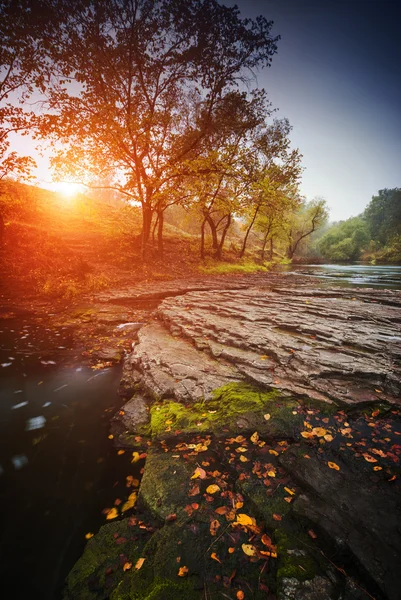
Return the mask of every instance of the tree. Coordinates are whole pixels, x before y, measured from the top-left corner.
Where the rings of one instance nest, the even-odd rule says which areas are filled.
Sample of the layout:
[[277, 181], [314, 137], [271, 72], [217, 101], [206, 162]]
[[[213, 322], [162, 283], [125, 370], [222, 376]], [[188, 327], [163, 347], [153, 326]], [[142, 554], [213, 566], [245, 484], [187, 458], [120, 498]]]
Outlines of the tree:
[[[289, 136], [291, 128], [287, 119], [275, 119], [273, 123], [264, 127], [255, 141], [251, 155], [247, 165], [248, 175], [248, 193], [244, 207], [244, 214], [247, 218], [247, 227], [239, 257], [244, 255], [249, 235], [255, 223], [262, 216], [275, 215], [288, 209], [289, 199], [298, 183], [301, 172], [301, 156], [298, 150], [291, 150]], [[262, 218], [260, 225], [266, 220]]]
[[377, 196], [373, 196], [371, 201], [365, 210], [363, 215], [369, 228], [371, 239], [377, 241], [383, 246], [388, 245], [393, 237], [401, 236], [401, 188], [395, 188], [393, 189], [384, 189], [379, 191]]
[[90, 181], [92, 174], [114, 177], [114, 186], [142, 207], [142, 248], [144, 253], [150, 237], [152, 218], [158, 207], [168, 204], [168, 196], [175, 182], [185, 177], [190, 160], [196, 159], [209, 132], [216, 106], [225, 95], [235, 90], [239, 82], [250, 81], [252, 70], [269, 65], [276, 50], [276, 40], [270, 34], [272, 23], [260, 16], [255, 20], [241, 19], [237, 7], [229, 8], [211, 0], [75, 0], [57, 3], [62, 6], [63, 26], [56, 44], [48, 50], [53, 66], [49, 97], [49, 112], [41, 121], [41, 135], [63, 143], [63, 149], [58, 152], [54, 162], [60, 173], [73, 174], [81, 180]]
[[322, 199], [315, 199], [311, 201], [303, 203], [300, 208], [289, 217], [285, 228], [287, 240], [287, 258], [292, 259], [302, 241], [309, 236], [321, 226], [328, 219], [328, 212], [326, 202]]
[[317, 245], [319, 250], [326, 259], [333, 261], [354, 261], [359, 259], [362, 252], [368, 244], [370, 239], [367, 224], [361, 216], [348, 219], [348, 220], [333, 224], [332, 226], [319, 241]]

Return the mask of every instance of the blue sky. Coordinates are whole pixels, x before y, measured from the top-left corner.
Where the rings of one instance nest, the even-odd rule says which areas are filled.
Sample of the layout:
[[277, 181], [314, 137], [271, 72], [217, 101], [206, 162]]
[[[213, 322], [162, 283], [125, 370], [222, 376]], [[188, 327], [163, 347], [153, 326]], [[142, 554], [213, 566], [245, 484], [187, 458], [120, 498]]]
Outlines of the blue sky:
[[242, 14], [252, 17], [261, 14], [274, 21], [273, 33], [282, 35], [272, 66], [258, 75], [258, 85], [266, 89], [273, 105], [279, 109], [278, 115], [288, 117], [293, 126], [292, 139], [303, 155], [304, 172], [301, 190], [308, 198], [323, 196], [329, 204], [332, 220], [344, 219], [361, 212], [374, 194], [381, 188], [401, 187], [401, 1], [395, 0], [237, 0]]

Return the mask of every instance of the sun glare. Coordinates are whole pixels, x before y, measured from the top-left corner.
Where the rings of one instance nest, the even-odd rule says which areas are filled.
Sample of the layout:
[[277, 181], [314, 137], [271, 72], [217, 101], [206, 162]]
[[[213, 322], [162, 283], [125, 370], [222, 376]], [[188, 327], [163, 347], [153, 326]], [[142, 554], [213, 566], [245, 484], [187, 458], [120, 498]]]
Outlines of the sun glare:
[[78, 194], [78, 193], [82, 192], [83, 186], [79, 184], [71, 182], [55, 182], [53, 185], [53, 189], [64, 197], [67, 198], [71, 198]]

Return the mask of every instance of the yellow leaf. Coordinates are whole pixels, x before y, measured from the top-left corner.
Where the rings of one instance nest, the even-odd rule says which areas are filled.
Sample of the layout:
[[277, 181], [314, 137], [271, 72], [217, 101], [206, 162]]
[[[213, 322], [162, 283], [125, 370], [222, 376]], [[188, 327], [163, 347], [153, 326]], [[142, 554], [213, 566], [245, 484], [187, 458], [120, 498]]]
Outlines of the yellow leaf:
[[124, 572], [132, 568], [132, 563], [130, 562], [126, 562], [123, 566], [123, 570]]
[[86, 534], [85, 535], [85, 539], [89, 540], [90, 539], [95, 535], [92, 533], [88, 533]]
[[236, 524], [238, 524], [246, 526], [251, 525], [251, 526], [256, 525], [256, 520], [253, 518], [243, 513], [239, 513], [241, 514], [238, 514], [236, 520]]
[[367, 462], [377, 462], [377, 459], [376, 459], [367, 453], [363, 453], [363, 456]]
[[295, 491], [290, 488], [286, 487], [284, 487], [284, 490], [291, 495], [295, 495]]
[[143, 565], [146, 559], [147, 558], [139, 558], [136, 563], [135, 565], [135, 569], [140, 570]]
[[108, 439], [113, 439], [114, 437], [114, 435], [110, 434], [108, 437]]
[[312, 433], [318, 437], [323, 437], [327, 434], [327, 430], [321, 427], [316, 427], [312, 429]]
[[278, 456], [278, 452], [272, 449], [269, 449], [269, 453], [275, 456]]
[[268, 414], [264, 414], [264, 418], [265, 420], [269, 420], [271, 417], [271, 415], [267, 413]]
[[242, 544], [242, 549], [244, 553], [248, 556], [255, 556], [257, 552], [256, 548], [252, 545], [250, 544]]
[[302, 431], [301, 434], [302, 437], [306, 439], [310, 439], [314, 437], [313, 433], [306, 431]]
[[110, 509], [106, 516], [106, 518], [107, 520], [111, 520], [117, 517], [118, 517], [118, 512], [116, 508], [111, 508], [113, 509]]
[[206, 489], [206, 492], [209, 494], [213, 494], [219, 491], [220, 491], [220, 487], [218, 485], [214, 484], [211, 484], [213, 485], [209, 485]]
[[244, 455], [240, 455], [240, 461], [243, 462], [248, 462], [248, 460]]
[[140, 456], [138, 452], [133, 452], [132, 455], [133, 459], [132, 457], [131, 463], [135, 463], [139, 461], [139, 456]]
[[276, 472], [272, 470], [271, 470], [269, 471], [268, 471], [267, 475], [270, 477], [276, 477]]
[[237, 454], [238, 453], [243, 453], [248, 451], [248, 448], [246, 448], [242, 446], [241, 446], [236, 449]]
[[378, 466], [374, 466], [373, 469], [375, 471], [383, 470], [382, 469], [382, 467]]
[[211, 555], [211, 558], [216, 561], [220, 563], [221, 564], [222, 564], [221, 560], [220, 560], [215, 552], [214, 551]]
[[250, 438], [250, 441], [255, 444], [259, 441], [259, 436], [258, 432], [255, 431]]
[[123, 505], [121, 511], [124, 512], [134, 507], [136, 503], [137, 498], [137, 494], [138, 493], [134, 492], [132, 493], [131, 493], [127, 500]]
[[333, 436], [331, 434], [327, 434], [325, 435], [324, 436], [324, 440], [328, 442], [334, 441], [332, 440], [334, 439]]
[[179, 568], [178, 572], [178, 576], [180, 577], [184, 577], [188, 574], [189, 570], [188, 567], [184, 566], [183, 566]]
[[332, 462], [331, 463], [329, 460], [328, 465], [331, 469], [340, 470], [340, 468], [336, 463]]

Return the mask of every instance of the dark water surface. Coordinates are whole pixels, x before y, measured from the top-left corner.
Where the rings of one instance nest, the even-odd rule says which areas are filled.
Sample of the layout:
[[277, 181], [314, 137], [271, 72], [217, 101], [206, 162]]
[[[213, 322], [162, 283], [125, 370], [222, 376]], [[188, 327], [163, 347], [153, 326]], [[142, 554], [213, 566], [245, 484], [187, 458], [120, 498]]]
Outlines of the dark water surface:
[[395, 265], [372, 265], [364, 263], [356, 263], [352, 264], [339, 264], [307, 265], [289, 266], [288, 270], [296, 274], [316, 277], [321, 279], [323, 285], [335, 285], [357, 287], [384, 288], [391, 289], [401, 289], [401, 266]]
[[131, 465], [129, 452], [119, 456], [108, 437], [110, 418], [123, 401], [116, 395], [121, 372], [120, 366], [96, 371], [85, 365], [80, 351], [73, 350], [72, 334], [68, 329], [52, 330], [47, 324], [48, 318], [31, 316], [0, 319], [0, 510], [1, 524], [0, 547], [0, 594], [3, 599], [53, 600], [61, 597], [65, 576], [84, 549], [86, 533], [97, 531], [106, 521], [102, 509], [113, 506], [115, 499], [126, 500], [129, 493], [125, 485], [126, 475], [138, 476], [141, 464]]

